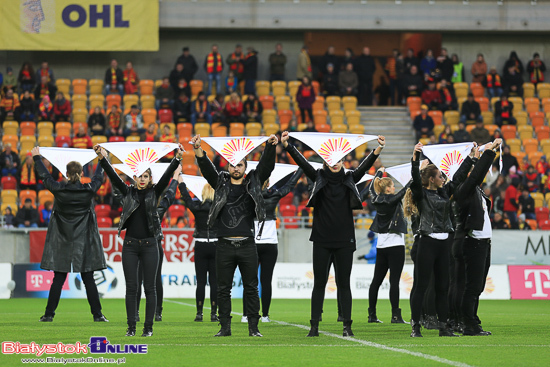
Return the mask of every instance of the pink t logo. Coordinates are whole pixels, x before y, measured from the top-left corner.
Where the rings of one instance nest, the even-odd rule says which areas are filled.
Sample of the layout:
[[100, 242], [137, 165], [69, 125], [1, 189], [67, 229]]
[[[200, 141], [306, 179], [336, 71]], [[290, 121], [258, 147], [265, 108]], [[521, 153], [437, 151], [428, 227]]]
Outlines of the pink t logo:
[[[525, 269], [524, 272], [525, 284], [525, 288], [531, 289], [534, 287], [536, 292], [532, 294], [532, 297], [548, 297], [548, 294], [544, 293], [545, 288], [550, 290], [550, 270], [546, 269]], [[529, 280], [530, 275], [533, 275], [533, 281]], [[543, 280], [543, 276], [545, 276], [547, 280]]]

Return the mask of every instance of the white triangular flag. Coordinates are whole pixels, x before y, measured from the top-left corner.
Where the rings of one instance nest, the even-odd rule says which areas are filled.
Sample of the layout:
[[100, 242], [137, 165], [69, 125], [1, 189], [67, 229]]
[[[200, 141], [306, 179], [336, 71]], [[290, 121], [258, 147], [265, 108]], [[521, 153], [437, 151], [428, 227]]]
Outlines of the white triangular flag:
[[411, 163], [407, 163], [399, 165], [398, 165], [391, 167], [386, 168], [385, 171], [404, 186], [410, 181], [412, 177], [411, 170]]
[[431, 160], [448, 178], [452, 180], [454, 175], [464, 160], [470, 153], [471, 149], [475, 146], [473, 142], [465, 143], [449, 144], [442, 144], [423, 146], [422, 150], [423, 154]]
[[315, 133], [292, 132], [291, 131], [290, 136], [301, 141], [313, 149], [328, 165], [332, 166], [348, 154], [359, 146], [369, 141], [377, 139], [378, 137], [374, 135], [354, 134], [345, 134]]
[[[371, 180], [375, 177], [369, 174], [365, 174], [356, 184], [357, 185], [363, 182]], [[323, 169], [323, 163], [313, 162], [309, 162], [312, 166], [313, 168], [318, 169]], [[344, 168], [345, 172], [347, 172], [351, 170], [349, 169]]]
[[114, 155], [131, 169], [133, 173], [130, 177], [139, 176], [153, 164], [170, 152], [178, 148], [178, 145], [173, 143], [155, 142], [114, 142], [110, 143], [104, 143], [98, 144]]
[[210, 137], [201, 139], [204, 141], [229, 162], [232, 166], [236, 165], [257, 147], [259, 146], [269, 139], [269, 137]]
[[67, 164], [72, 161], [78, 161], [83, 167], [97, 157], [97, 155], [93, 149], [62, 148], [52, 147], [40, 147], [40, 154], [45, 158], [62, 173], [64, 177], [67, 177], [66, 168]]
[[[296, 171], [300, 167], [296, 165], [276, 163], [274, 169], [271, 174], [269, 178], [269, 184], [268, 188], [270, 188], [282, 179], [288, 175]], [[247, 166], [246, 173], [248, 174], [251, 170], [256, 168], [259, 162], [257, 161], [248, 161]]]
[[202, 191], [205, 185], [207, 184], [207, 180], [203, 177], [199, 176], [195, 176], [184, 174], [180, 174], [183, 178], [183, 180], [187, 187], [189, 191], [191, 191], [198, 199], [202, 201]]
[[[149, 167], [151, 170], [154, 185], [157, 184], [160, 179], [170, 164], [171, 163], [155, 163]], [[113, 167], [124, 173], [132, 179], [134, 174], [132, 169], [127, 165], [123, 163], [115, 164], [114, 163]]]

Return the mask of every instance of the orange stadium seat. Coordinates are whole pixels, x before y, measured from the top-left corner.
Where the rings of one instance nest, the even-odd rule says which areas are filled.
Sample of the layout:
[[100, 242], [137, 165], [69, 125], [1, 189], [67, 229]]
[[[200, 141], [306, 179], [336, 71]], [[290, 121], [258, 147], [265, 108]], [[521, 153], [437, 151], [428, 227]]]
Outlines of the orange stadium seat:
[[274, 109], [274, 100], [273, 96], [269, 95], [265, 95], [260, 97], [259, 96], [259, 101], [261, 102], [263, 109]]
[[429, 111], [428, 114], [433, 119], [434, 125], [441, 125], [443, 120], [443, 116], [441, 111]]
[[147, 95], [151, 95], [153, 94], [154, 86], [154, 81], [149, 79], [143, 79], [145, 80], [140, 80], [139, 85], [140, 89], [140, 93], [142, 96]]
[[484, 97], [485, 91], [485, 90], [481, 83], [471, 83], [469, 87], [470, 87], [470, 90], [473, 94], [476, 99], [479, 98]]
[[315, 99], [315, 101], [312, 106], [312, 110], [314, 111], [319, 110], [324, 110], [325, 100], [326, 99], [322, 96], [318, 96], [318, 94]]
[[[287, 130], [293, 117], [293, 115], [292, 111], [287, 109], [288, 110], [279, 110], [278, 113], [279, 121], [281, 128], [281, 130]], [[265, 119], [264, 121], [264, 125], [266, 123]]]
[[529, 155], [532, 153], [537, 152], [538, 150], [538, 145], [539, 143], [537, 139], [531, 139], [526, 139], [522, 140], [522, 144], [525, 152], [526, 153]]
[[480, 105], [481, 112], [482, 111], [488, 111], [489, 109], [489, 99], [483, 96], [479, 97], [476, 97], [475, 99]]
[[86, 79], [73, 79], [72, 84], [73, 90], [73, 94], [82, 95], [86, 95], [87, 93], [87, 85], [88, 83]]
[[535, 129], [536, 136], [539, 141], [550, 139], [550, 127], [546, 126], [537, 126]]
[[110, 94], [106, 96], [107, 110], [110, 111], [113, 105], [115, 105], [119, 107], [117, 108], [121, 108], [122, 104], [121, 102], [122, 100], [121, 96], [118, 94]]
[[516, 137], [516, 126], [512, 125], [503, 125], [501, 128], [501, 130], [503, 137], [505, 140], [512, 139]]
[[534, 127], [543, 126], [545, 121], [545, 117], [543, 112], [537, 111], [533, 112], [532, 111], [529, 115], [529, 119], [531, 120], [531, 125]]
[[21, 122], [20, 126], [21, 134], [22, 136], [26, 135], [30, 135], [34, 136], [36, 132], [36, 123], [34, 122]]

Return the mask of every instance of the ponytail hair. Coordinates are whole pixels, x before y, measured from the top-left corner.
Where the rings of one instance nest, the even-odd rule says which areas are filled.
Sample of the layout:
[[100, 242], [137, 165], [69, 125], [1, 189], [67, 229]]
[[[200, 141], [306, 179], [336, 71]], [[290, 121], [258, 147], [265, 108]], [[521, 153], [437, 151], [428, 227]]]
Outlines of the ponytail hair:
[[387, 188], [392, 186], [393, 185], [393, 181], [388, 177], [384, 177], [382, 178], [376, 177], [373, 183], [375, 192], [378, 194], [383, 194], [385, 193]]
[[68, 180], [72, 183], [76, 183], [76, 182], [80, 181], [81, 176], [83, 171], [82, 165], [78, 162], [76, 161], [72, 161], [68, 163], [66, 167], [67, 175]]
[[215, 191], [210, 184], [206, 184], [203, 188], [202, 193], [202, 198], [203, 202], [207, 200], [209, 200], [213, 201], [214, 197]]
[[418, 215], [418, 208], [416, 204], [413, 199], [412, 189], [408, 188], [403, 199], [403, 209], [405, 217], [410, 220], [413, 215]]

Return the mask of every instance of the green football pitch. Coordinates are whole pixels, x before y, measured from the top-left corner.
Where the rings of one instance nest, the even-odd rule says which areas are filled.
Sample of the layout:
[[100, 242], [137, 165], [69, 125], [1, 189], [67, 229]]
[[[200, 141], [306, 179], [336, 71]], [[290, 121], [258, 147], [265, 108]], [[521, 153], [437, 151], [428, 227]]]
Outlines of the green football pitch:
[[[390, 306], [387, 300], [379, 300], [378, 317], [385, 322], [381, 324], [367, 324], [367, 300], [355, 300], [353, 313], [355, 338], [342, 338], [342, 323], [337, 323], [336, 301], [326, 300], [320, 338], [305, 338], [309, 328], [309, 300], [273, 300], [271, 308], [272, 323], [260, 323], [259, 328], [265, 337], [259, 338], [248, 337], [247, 324], [241, 323], [242, 300], [235, 300], [231, 337], [218, 338], [212, 337], [219, 329], [218, 323], [193, 321], [195, 313], [194, 299], [165, 299], [163, 321], [154, 324], [154, 336], [149, 338], [125, 337], [125, 309], [123, 300], [106, 299], [102, 301], [104, 312], [110, 323], [93, 323], [86, 300], [62, 299], [53, 323], [38, 323], [47, 301], [43, 299], [12, 299], [0, 301], [0, 339], [5, 342], [48, 344], [73, 344], [78, 341], [86, 345], [92, 336], [105, 336], [111, 345], [122, 344], [147, 344], [147, 354], [94, 354], [94, 358], [124, 358], [125, 365], [152, 366], [391, 366], [550, 366], [550, 303], [546, 301], [481, 301], [480, 314], [485, 329], [493, 332], [492, 336], [478, 337], [443, 338], [434, 330], [423, 330], [423, 338], [410, 338], [410, 325], [390, 324]], [[24, 364], [23, 360], [37, 356], [3, 353], [0, 357], [0, 366], [18, 366]], [[408, 301], [400, 300], [404, 316], [409, 315]], [[83, 355], [56, 354], [54, 358], [82, 358]], [[142, 300], [142, 317], [144, 304]]]

